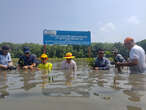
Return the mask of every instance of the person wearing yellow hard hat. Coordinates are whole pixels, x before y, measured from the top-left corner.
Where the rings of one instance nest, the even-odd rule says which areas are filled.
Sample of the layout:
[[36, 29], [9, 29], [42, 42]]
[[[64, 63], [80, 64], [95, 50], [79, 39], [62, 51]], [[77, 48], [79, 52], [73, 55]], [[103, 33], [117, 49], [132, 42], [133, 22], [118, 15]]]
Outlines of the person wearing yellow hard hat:
[[126, 39], [125, 37], [124, 44], [127, 49], [128, 47], [129, 53], [129, 61], [125, 62], [120, 63], [122, 62], [117, 63], [117, 66], [126, 66], [130, 67], [130, 72], [133, 73], [142, 73], [146, 72], [146, 58], [144, 49], [136, 44], [135, 43], [133, 38], [131, 37], [127, 37]]
[[66, 60], [62, 62], [62, 69], [69, 69], [75, 71], [77, 70], [77, 66], [75, 61], [72, 59], [76, 57], [71, 55], [73, 54], [71, 52], [67, 52], [69, 53], [66, 53], [65, 57], [64, 57]]
[[40, 56], [41, 62], [38, 66], [39, 69], [48, 70], [50, 72], [52, 69], [52, 64], [48, 62], [48, 56], [45, 54], [43, 54]]
[[39, 71], [40, 70], [42, 74], [41, 79], [42, 77], [42, 88], [46, 88], [44, 87], [48, 84], [46, 83], [49, 83], [50, 79], [49, 81], [50, 76], [48, 75], [50, 71], [51, 73], [52, 67], [52, 63], [49, 63], [48, 60], [48, 56], [47, 55], [43, 53], [40, 57], [41, 61], [41, 62], [38, 66]]

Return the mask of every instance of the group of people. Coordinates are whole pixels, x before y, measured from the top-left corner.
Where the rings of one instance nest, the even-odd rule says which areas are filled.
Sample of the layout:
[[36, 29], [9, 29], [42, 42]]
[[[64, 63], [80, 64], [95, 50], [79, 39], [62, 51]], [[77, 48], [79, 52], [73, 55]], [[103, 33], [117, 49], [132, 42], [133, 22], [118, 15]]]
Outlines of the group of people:
[[[36, 56], [33, 54], [31, 54], [31, 52], [29, 48], [30, 47], [24, 47], [23, 51], [24, 53], [24, 55], [20, 56], [19, 61], [18, 59], [18, 64], [17, 68], [19, 69], [30, 69], [47, 70], [49, 73], [52, 69], [52, 63], [48, 62], [48, 58], [47, 54], [43, 53], [40, 57], [40, 60], [37, 60]], [[0, 51], [0, 69], [4, 70], [15, 69], [16, 69], [15, 65], [14, 67], [13, 65], [10, 53], [9, 52], [10, 48], [9, 47], [5, 45], [4, 47], [3, 45]], [[77, 66], [75, 61], [72, 59], [76, 56], [74, 56], [73, 57], [71, 52], [68, 52], [64, 58], [66, 59], [66, 60], [62, 62], [61, 70], [62, 69], [69, 69], [74, 71], [74, 73], [77, 69]]]
[[[126, 61], [122, 55], [118, 53], [118, 50], [116, 49], [113, 50], [114, 60], [115, 67], [117, 67], [118, 71], [122, 71], [121, 70], [124, 66], [128, 66], [130, 69], [131, 73], [144, 73], [146, 70], [146, 57], [145, 52], [143, 48], [135, 44], [134, 39], [130, 37], [126, 37], [128, 38], [125, 38], [124, 43], [125, 47], [128, 48], [129, 52], [129, 59]], [[48, 71], [51, 71], [52, 69], [52, 64], [48, 62], [48, 57], [45, 53], [40, 56], [40, 61], [37, 60], [35, 55], [33, 55], [28, 47], [25, 47], [23, 51], [24, 51], [24, 55], [21, 56], [18, 61], [18, 68], [21, 69], [32, 69], [35, 67], [37, 67], [39, 69], [48, 69]], [[7, 46], [3, 46], [0, 51], [0, 69], [15, 69], [15, 67], [13, 65], [10, 53], [9, 54], [9, 49], [11, 49]], [[96, 61], [95, 60], [94, 67], [92, 67], [96, 70], [106, 70], [110, 69], [110, 62], [107, 57], [106, 59], [104, 56], [104, 50], [102, 49], [98, 49]], [[73, 59], [74, 57], [71, 52], [67, 52], [69, 53], [66, 53], [65, 57], [64, 57], [66, 60], [62, 62], [62, 64], [61, 68], [64, 69], [71, 69], [74, 71], [78, 70], [77, 69], [77, 66], [75, 61]]]
[[[121, 71], [121, 69], [125, 66], [129, 67], [130, 69], [130, 73], [145, 73], [146, 71], [146, 55], [144, 49], [136, 44], [135, 43], [133, 38], [129, 37], [127, 37], [127, 39], [126, 37], [124, 41], [124, 45], [129, 51], [129, 59], [126, 61], [122, 55], [118, 53], [118, 51], [119, 50], [115, 49], [112, 51], [114, 56], [114, 60], [115, 66], [118, 70], [120, 73]], [[106, 58], [104, 56], [104, 51], [103, 49], [99, 49], [98, 52], [98, 57], [96, 59], [94, 67], [95, 70], [108, 70], [110, 67], [110, 61]]]

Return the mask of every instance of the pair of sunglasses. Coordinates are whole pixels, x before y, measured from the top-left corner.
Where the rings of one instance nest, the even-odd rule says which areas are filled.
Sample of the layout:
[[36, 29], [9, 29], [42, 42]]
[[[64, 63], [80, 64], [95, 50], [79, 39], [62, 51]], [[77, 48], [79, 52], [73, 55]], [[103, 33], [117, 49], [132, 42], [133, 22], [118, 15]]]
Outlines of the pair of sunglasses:
[[24, 53], [27, 54], [31, 54], [28, 52]]
[[104, 54], [104, 52], [99, 52], [99, 54]]
[[47, 58], [41, 58], [41, 60], [47, 60]]

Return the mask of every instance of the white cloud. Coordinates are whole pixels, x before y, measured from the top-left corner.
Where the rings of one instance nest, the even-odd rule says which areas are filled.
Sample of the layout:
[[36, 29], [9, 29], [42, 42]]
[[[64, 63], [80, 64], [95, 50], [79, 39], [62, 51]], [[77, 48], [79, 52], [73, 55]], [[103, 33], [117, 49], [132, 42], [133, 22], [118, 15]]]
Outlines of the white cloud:
[[131, 16], [128, 18], [128, 22], [132, 24], [139, 24], [140, 22], [140, 20], [136, 17], [138, 16]]
[[100, 28], [99, 30], [101, 31], [108, 32], [113, 31], [117, 28], [116, 27], [112, 22], [110, 22], [105, 24], [101, 27]]

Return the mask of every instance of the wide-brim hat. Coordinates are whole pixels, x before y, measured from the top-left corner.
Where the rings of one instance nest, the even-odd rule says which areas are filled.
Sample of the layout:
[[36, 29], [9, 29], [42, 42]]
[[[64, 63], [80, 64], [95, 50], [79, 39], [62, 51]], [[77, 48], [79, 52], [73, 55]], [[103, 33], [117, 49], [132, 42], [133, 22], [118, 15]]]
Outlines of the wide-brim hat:
[[66, 53], [66, 56], [63, 58], [69, 59], [74, 58], [76, 57], [71, 55], [73, 54], [70, 52]]

